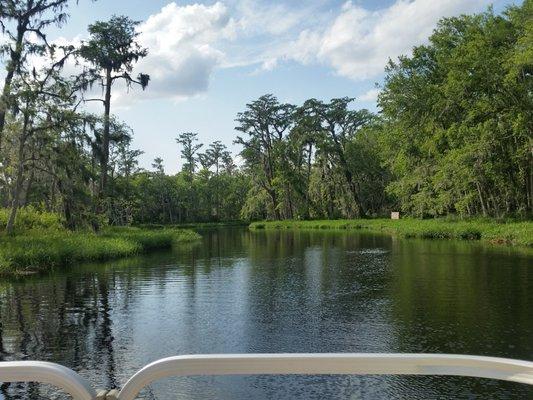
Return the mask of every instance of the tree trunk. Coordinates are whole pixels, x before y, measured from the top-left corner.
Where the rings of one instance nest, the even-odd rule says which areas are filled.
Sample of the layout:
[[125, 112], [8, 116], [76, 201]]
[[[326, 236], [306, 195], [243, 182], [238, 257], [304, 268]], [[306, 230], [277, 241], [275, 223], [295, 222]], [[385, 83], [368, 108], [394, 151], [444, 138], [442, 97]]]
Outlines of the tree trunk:
[[6, 75], [4, 81], [4, 85], [0, 99], [0, 151], [2, 147], [3, 135], [7, 110], [8, 108], [9, 98], [11, 94], [11, 85], [17, 66], [20, 62], [22, 52], [24, 33], [24, 27], [20, 26], [17, 29], [17, 38], [14, 51], [11, 51], [11, 57], [6, 69]]
[[353, 199], [357, 206], [359, 211], [359, 217], [365, 217], [366, 215], [366, 209], [364, 205], [362, 200], [359, 197], [355, 182], [353, 180], [353, 176], [351, 172], [346, 168], [345, 171], [345, 176], [348, 182], [349, 188], [352, 195]]
[[481, 207], [482, 209], [482, 213], [483, 217], [486, 217], [487, 215], [487, 211], [483, 197], [481, 189], [479, 182], [476, 181], [476, 186], [478, 193], [479, 198]]
[[219, 174], [219, 163], [217, 158], [216, 165], [216, 170], [215, 179], [216, 177], [215, 192], [216, 194], [215, 199], [216, 205], [215, 203], [216, 221], [220, 221], [220, 195]]
[[20, 202], [21, 206], [23, 207], [27, 205], [28, 200], [31, 190], [34, 179], [35, 173], [35, 169], [33, 165], [30, 169], [30, 175], [27, 181], [26, 187], [24, 191], [22, 200]]
[[8, 220], [6, 227], [6, 233], [11, 236], [14, 232], [14, 227], [16, 216], [20, 203], [20, 196], [23, 188], [24, 168], [24, 147], [26, 139], [29, 120], [27, 114], [24, 118], [24, 122], [19, 142], [18, 157], [18, 162], [14, 188], [11, 208]]
[[366, 217], [366, 210], [359, 197], [357, 189], [353, 180], [353, 175], [348, 165], [346, 158], [345, 159], [344, 147], [338, 139], [334, 129], [333, 125], [330, 129], [330, 133], [335, 145], [338, 158], [350, 191], [352, 195], [354, 201], [358, 209], [359, 213], [359, 217]]
[[526, 188], [527, 200], [526, 209], [528, 213], [533, 212], [533, 144], [530, 148], [529, 159], [529, 166], [528, 171], [526, 175]]
[[281, 220], [281, 216], [278, 208], [278, 204], [277, 197], [276, 193], [274, 189], [267, 189], [267, 193], [268, 193], [271, 199], [272, 204], [273, 208], [274, 216], [275, 220]]
[[17, 168], [16, 181], [13, 196], [11, 208], [8, 220], [6, 227], [6, 231], [8, 235], [12, 235], [14, 232], [14, 227], [16, 216], [19, 206], [20, 195], [22, 190], [23, 182], [23, 165], [20, 161]]
[[2, 148], [4, 125], [5, 127], [5, 122], [8, 105], [8, 99], [10, 95], [10, 91], [12, 79], [14, 74], [14, 70], [8, 70], [8, 73], [5, 78], [4, 83], [2, 94], [0, 98], [0, 149]]
[[57, 183], [61, 196], [63, 203], [63, 211], [65, 218], [67, 229], [73, 230], [77, 227], [73, 218], [71, 197], [71, 193], [67, 193], [67, 189], [64, 185], [61, 179], [58, 179]]
[[111, 70], [109, 67], [106, 71], [105, 97], [104, 102], [104, 123], [102, 139], [101, 159], [100, 196], [104, 198], [107, 188], [107, 174], [109, 158], [110, 132], [110, 123], [111, 89], [112, 83]]
[[287, 183], [285, 186], [286, 193], [287, 191], [288, 210], [288, 218], [290, 219], [294, 219], [293, 203], [292, 198], [291, 189], [289, 185]]
[[307, 161], [307, 180], [305, 196], [305, 212], [304, 219], [309, 219], [310, 217], [310, 187], [311, 177], [312, 155], [312, 144], [310, 143], [308, 148]]

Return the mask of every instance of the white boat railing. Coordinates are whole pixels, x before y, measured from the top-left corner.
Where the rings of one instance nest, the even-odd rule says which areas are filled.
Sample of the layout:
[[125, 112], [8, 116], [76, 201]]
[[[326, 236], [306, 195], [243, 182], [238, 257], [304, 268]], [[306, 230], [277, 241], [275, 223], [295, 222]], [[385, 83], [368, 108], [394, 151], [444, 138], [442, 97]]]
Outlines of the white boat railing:
[[75, 372], [68, 368], [54, 363], [35, 361], [11, 361], [7, 362], [0, 362], [0, 382], [4, 383], [21, 382], [35, 382], [49, 384], [59, 388], [72, 396], [75, 400], [92, 400], [96, 399], [96, 392], [87, 381]]
[[165, 358], [147, 365], [130, 378], [120, 391], [102, 392], [97, 393], [86, 380], [68, 368], [52, 363], [28, 361], [12, 362], [0, 362], [0, 382], [37, 382], [51, 384], [67, 392], [76, 400], [114, 399], [121, 400], [134, 400], [144, 387], [159, 379], [175, 376], [230, 375], [286, 375], [291, 374], [316, 375], [449, 375], [496, 379], [533, 385], [533, 362], [502, 358], [478, 356], [438, 354], [400, 354], [320, 353], [318, 354], [241, 354], [219, 355], [188, 355]]

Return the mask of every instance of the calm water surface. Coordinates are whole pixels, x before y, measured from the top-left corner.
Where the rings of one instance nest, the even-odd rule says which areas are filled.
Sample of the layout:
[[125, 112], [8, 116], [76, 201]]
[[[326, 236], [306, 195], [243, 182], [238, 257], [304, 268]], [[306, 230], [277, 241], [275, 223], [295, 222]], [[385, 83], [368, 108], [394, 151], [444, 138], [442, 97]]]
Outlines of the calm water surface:
[[[48, 275], [0, 281], [1, 356], [5, 360], [37, 359], [61, 363], [76, 370], [98, 387], [118, 387], [146, 363], [167, 356], [196, 353], [317, 352], [416, 352], [488, 355], [533, 360], [533, 257], [527, 253], [464, 242], [400, 240], [386, 236], [349, 232], [250, 232], [243, 228], [203, 231], [203, 242], [171, 251], [98, 265], [87, 265]], [[173, 378], [157, 382], [141, 394], [144, 399], [442, 399], [533, 399], [533, 391], [524, 385], [482, 379], [447, 377], [378, 377], [315, 376], [248, 377]], [[24, 384], [0, 386], [0, 399], [65, 398], [50, 388]]]

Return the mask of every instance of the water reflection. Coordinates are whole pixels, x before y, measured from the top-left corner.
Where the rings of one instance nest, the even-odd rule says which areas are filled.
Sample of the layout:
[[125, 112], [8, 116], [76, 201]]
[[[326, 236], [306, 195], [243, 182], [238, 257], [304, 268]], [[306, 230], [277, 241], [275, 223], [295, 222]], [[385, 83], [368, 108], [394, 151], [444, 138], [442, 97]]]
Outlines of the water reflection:
[[[533, 277], [530, 254], [467, 243], [395, 240], [387, 236], [356, 233], [319, 231], [303, 232], [252, 232], [236, 228], [203, 232], [204, 240], [199, 245], [180, 248], [173, 251], [97, 265], [86, 265], [44, 276], [2, 281], [0, 285], [0, 354], [3, 360], [37, 359], [57, 362], [75, 369], [97, 387], [119, 387], [140, 367], [158, 358], [179, 354], [200, 353], [305, 352], [451, 352], [533, 359], [533, 321], [529, 314], [533, 304]], [[533, 393], [522, 385], [467, 378], [397, 377], [215, 377], [168, 379], [153, 385], [142, 396], [147, 399], [227, 399], [420, 398], [526, 398]], [[0, 398], [13, 399], [63, 398], [53, 388], [20, 384], [0, 386]]]

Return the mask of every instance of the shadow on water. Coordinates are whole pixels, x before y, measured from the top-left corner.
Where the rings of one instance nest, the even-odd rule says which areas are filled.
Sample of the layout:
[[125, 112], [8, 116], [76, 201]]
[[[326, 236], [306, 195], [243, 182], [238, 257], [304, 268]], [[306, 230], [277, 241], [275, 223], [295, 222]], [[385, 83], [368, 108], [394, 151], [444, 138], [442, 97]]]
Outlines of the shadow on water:
[[[3, 360], [37, 359], [60, 363], [77, 371], [97, 387], [120, 387], [137, 369], [156, 359], [177, 354], [208, 353], [301, 352], [414, 352], [459, 353], [533, 359], [533, 320], [530, 314], [533, 304], [533, 274], [530, 254], [462, 242], [399, 240], [385, 235], [331, 231], [297, 231], [253, 232], [240, 228], [203, 230], [203, 242], [164, 252], [100, 264], [87, 264], [45, 275], [0, 281], [0, 354]], [[167, 379], [153, 385], [142, 394], [144, 399], [259, 399], [388, 398], [397, 399], [458, 398], [490, 398], [523, 399], [532, 395], [531, 389], [522, 385], [470, 378], [436, 377], [259, 376], [255, 377], [215, 377]], [[0, 385], [0, 399], [64, 398], [55, 389], [34, 384]]]

